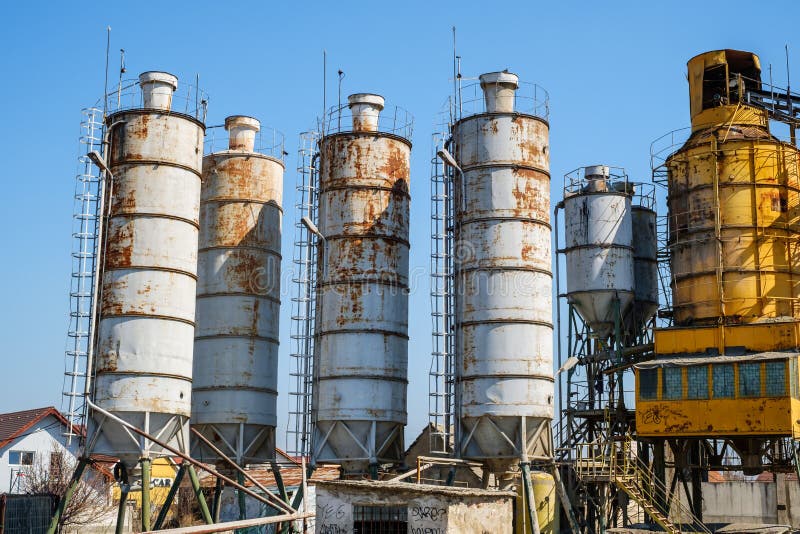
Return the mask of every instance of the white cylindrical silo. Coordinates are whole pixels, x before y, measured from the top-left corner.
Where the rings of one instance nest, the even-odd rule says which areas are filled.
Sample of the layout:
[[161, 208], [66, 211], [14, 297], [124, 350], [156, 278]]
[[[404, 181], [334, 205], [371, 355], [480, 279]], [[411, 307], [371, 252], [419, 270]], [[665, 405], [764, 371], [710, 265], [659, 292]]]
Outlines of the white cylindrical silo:
[[318, 258], [317, 315], [315, 336], [312, 463], [339, 463], [347, 474], [365, 473], [372, 465], [401, 462], [404, 451], [404, 428], [407, 419], [406, 400], [408, 348], [409, 220], [409, 168], [411, 144], [405, 132], [390, 133], [380, 127], [378, 114], [383, 107], [383, 98], [377, 95], [357, 94], [348, 98], [353, 121], [320, 140], [319, 209], [318, 229], [321, 235]]
[[491, 471], [503, 471], [522, 460], [547, 457], [552, 453], [549, 426], [553, 416], [553, 348], [549, 152], [549, 126], [545, 117], [524, 113], [514, 106], [519, 77], [505, 71], [480, 76], [486, 111], [465, 117], [454, 125], [451, 148], [459, 167], [455, 175], [455, 328], [458, 368], [456, 401], [460, 404], [459, 456], [485, 462]]
[[[225, 120], [225, 128], [229, 133], [227, 148], [209, 153], [203, 160], [203, 182], [201, 191], [197, 302], [197, 323], [195, 336], [192, 417], [192, 425], [217, 447], [240, 465], [269, 462], [274, 459], [277, 407], [282, 201], [284, 164], [281, 159], [282, 144], [254, 147], [261, 124], [255, 118], [232, 115]], [[205, 461], [219, 460], [216, 454], [198, 441], [193, 446], [194, 455]], [[276, 145], [278, 153], [270, 156]]]
[[[204, 124], [194, 117], [170, 110], [172, 95], [178, 79], [168, 74], [149, 72], [139, 77], [144, 106], [112, 113], [107, 120], [109, 135], [108, 165], [113, 177], [106, 189], [108, 205], [104, 255], [99, 259], [103, 264], [93, 399], [99, 407], [183, 450], [188, 450], [188, 420], [190, 416], [201, 167]], [[139, 458], [159, 453], [159, 447], [131, 436], [128, 431], [95, 412], [90, 433], [101, 433], [93, 452], [117, 456], [130, 470]]]
[[614, 329], [634, 300], [634, 271], [631, 208], [631, 186], [624, 177], [611, 176], [609, 167], [599, 165], [585, 168], [581, 176], [580, 170], [565, 176], [564, 209], [568, 299], [596, 337], [604, 339], [613, 334]]

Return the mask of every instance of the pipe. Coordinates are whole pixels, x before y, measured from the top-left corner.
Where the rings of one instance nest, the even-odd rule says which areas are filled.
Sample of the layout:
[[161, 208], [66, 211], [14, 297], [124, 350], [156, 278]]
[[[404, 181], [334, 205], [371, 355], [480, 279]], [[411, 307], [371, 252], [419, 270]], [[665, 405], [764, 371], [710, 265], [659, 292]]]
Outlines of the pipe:
[[46, 534], [55, 534], [58, 528], [59, 523], [64, 511], [78, 484], [85, 468], [88, 463], [88, 459], [81, 458], [78, 464], [64, 495], [60, 500], [55, 513], [52, 518]]
[[[259, 501], [273, 507], [273, 505], [268, 498], [254, 492], [241, 485], [210, 467], [194, 459], [188, 455], [163, 442], [94, 404], [94, 403], [87, 399], [87, 403], [89, 407], [115, 422], [154, 443], [166, 450], [188, 462], [193, 466], [196, 466], [213, 475], [223, 479], [227, 483], [234, 487], [239, 489]], [[192, 466], [190, 469], [190, 477], [194, 470]], [[292, 512], [297, 511], [292, 508]], [[269, 496], [275, 497], [268, 493]]]
[[190, 465], [188, 468], [191, 484], [199, 505], [201, 513], [206, 524], [212, 524], [213, 520], [201, 488], [198, 476], [194, 466]]
[[[213, 452], [233, 466], [236, 471], [240, 473], [249, 481], [264, 492], [268, 499], [274, 500], [282, 509], [281, 511], [288, 513], [292, 513], [296, 511], [295, 509], [291, 508], [277, 497], [271, 493], [268, 489], [252, 477], [240, 466], [231, 460], [218, 448], [204, 436], [194, 428], [191, 428], [191, 432], [213, 451]], [[273, 504], [266, 503], [276, 509], [280, 509]], [[222, 478], [227, 481], [229, 480]]]
[[238, 521], [226, 522], [208, 525], [201, 525], [154, 531], [159, 533], [178, 534], [208, 534], [238, 529], [242, 529], [257, 526], [304, 519], [315, 516], [314, 512], [303, 513], [297, 512], [297, 513], [274, 516]]
[[531, 465], [527, 462], [520, 463], [524, 485], [524, 489], [528, 513], [532, 534], [541, 534], [538, 516], [536, 512], [535, 497], [531, 481], [530, 466]]
[[160, 510], [153, 527], [154, 530], [160, 530], [172, 504], [179, 488], [186, 471], [186, 464], [181, 464], [166, 498]]
[[126, 483], [120, 483], [120, 499], [118, 507], [117, 519], [115, 529], [115, 534], [122, 534], [124, 529], [124, 524], [127, 506], [127, 500], [130, 489], [130, 486]]

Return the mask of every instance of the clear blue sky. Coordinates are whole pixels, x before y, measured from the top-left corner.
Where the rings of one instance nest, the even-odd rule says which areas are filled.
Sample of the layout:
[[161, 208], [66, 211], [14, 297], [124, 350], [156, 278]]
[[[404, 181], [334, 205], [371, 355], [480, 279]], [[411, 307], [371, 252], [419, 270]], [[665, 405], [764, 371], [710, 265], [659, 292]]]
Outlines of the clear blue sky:
[[[0, 269], [3, 361], [0, 412], [60, 404], [68, 309], [72, 199], [81, 107], [93, 104], [102, 93], [106, 25], [112, 26], [112, 70], [116, 70], [119, 48], [126, 48], [128, 73], [132, 77], [144, 70], [167, 70], [188, 79], [197, 73], [210, 98], [208, 124], [219, 124], [227, 114], [252, 114], [285, 133], [289, 152], [285, 182], [284, 262], [292, 261], [293, 194], [298, 133], [309, 128], [322, 107], [322, 49], [328, 50], [329, 94], [335, 94], [335, 71], [345, 70], [343, 93], [376, 92], [413, 113], [416, 119], [412, 157], [412, 269], [429, 270], [429, 174], [430, 136], [435, 118], [451, 87], [451, 25], [456, 25], [465, 76], [506, 68], [548, 89], [551, 99], [551, 165], [553, 200], [559, 199], [562, 175], [584, 164], [607, 163], [626, 167], [633, 180], [649, 180], [649, 143], [669, 130], [689, 125], [685, 62], [692, 56], [710, 49], [735, 48], [758, 52], [765, 67], [772, 62], [776, 80], [784, 80], [784, 44], [790, 44], [796, 86], [800, 88], [800, 42], [796, 41], [800, 7], [791, 2], [776, 3], [770, 13], [749, 1], [695, 2], [300, 2], [14, 2], [3, 7], [0, 100], [3, 104], [2, 145], [6, 147], [3, 176], [8, 188], [1, 215], [3, 260]], [[426, 424], [430, 334], [427, 277], [411, 296], [410, 337], [409, 440]], [[286, 296], [281, 319], [280, 426], [286, 426], [290, 307]]]

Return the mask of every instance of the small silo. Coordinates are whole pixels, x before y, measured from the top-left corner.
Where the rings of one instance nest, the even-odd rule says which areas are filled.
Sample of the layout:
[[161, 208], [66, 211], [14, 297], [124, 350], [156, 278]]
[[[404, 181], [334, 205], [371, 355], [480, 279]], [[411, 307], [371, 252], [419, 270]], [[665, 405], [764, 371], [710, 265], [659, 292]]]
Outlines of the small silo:
[[459, 166], [454, 176], [455, 204], [455, 349], [457, 354], [456, 401], [461, 414], [456, 437], [459, 456], [483, 462], [491, 472], [505, 471], [520, 461], [545, 458], [552, 454], [550, 427], [554, 399], [549, 150], [549, 127], [547, 119], [515, 108], [518, 76], [507, 72], [495, 72], [479, 76], [485, 108], [454, 123], [450, 147]]
[[637, 183], [633, 185], [634, 193], [632, 201], [631, 214], [634, 278], [634, 298], [633, 305], [628, 315], [630, 321], [628, 325], [634, 336], [641, 336], [648, 324], [657, 312], [659, 304], [659, 285], [657, 261], [658, 244], [657, 239], [657, 219], [654, 184]]
[[[164, 72], [147, 72], [139, 75], [140, 105], [111, 114], [107, 119], [109, 146], [107, 163], [114, 178], [107, 190], [107, 232], [102, 260], [103, 271], [100, 302], [93, 400], [101, 408], [184, 451], [188, 451], [188, 423], [191, 407], [192, 371], [201, 171], [204, 125], [197, 117], [172, 110], [172, 96], [177, 87], [177, 78]], [[94, 413], [92, 433], [101, 433], [93, 452], [116, 456], [130, 470], [137, 460], [160, 454], [158, 446], [140, 439], [98, 413]]]
[[[197, 318], [194, 347], [194, 374], [192, 400], [192, 425], [219, 449], [240, 465], [274, 461], [277, 394], [282, 204], [283, 180], [282, 143], [262, 142], [259, 120], [245, 116], [230, 116], [225, 121], [225, 128], [229, 133], [227, 149], [210, 152], [203, 160], [203, 181], [201, 191], [198, 265]], [[217, 456], [199, 441], [192, 446], [195, 456], [205, 461], [218, 460]]]
[[312, 462], [341, 464], [345, 472], [353, 474], [374, 471], [378, 464], [400, 462], [404, 451], [404, 427], [407, 419], [406, 404], [408, 345], [409, 195], [409, 163], [411, 144], [407, 132], [383, 126], [379, 122], [385, 99], [375, 94], [353, 94], [348, 99], [352, 123], [343, 118], [341, 127], [320, 139], [319, 203], [318, 230], [320, 235], [316, 303]]
[[615, 326], [621, 326], [622, 318], [634, 301], [634, 259], [631, 208], [631, 186], [624, 175], [612, 176], [609, 166], [598, 165], [586, 167], [565, 176], [564, 208], [567, 275], [567, 293], [569, 301], [588, 326], [595, 337], [605, 339], [614, 333]]

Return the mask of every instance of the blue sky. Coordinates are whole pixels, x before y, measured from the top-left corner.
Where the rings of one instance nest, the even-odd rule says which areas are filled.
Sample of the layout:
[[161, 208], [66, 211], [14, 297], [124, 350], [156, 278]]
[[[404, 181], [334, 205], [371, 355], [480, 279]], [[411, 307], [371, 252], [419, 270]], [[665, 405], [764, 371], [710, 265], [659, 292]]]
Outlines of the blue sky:
[[[776, 82], [785, 80], [784, 44], [789, 44], [796, 83], [800, 88], [800, 42], [796, 41], [799, 7], [788, 1], [777, 5], [773, 17], [753, 9], [753, 2], [416, 2], [176, 2], [12, 2], [3, 8], [0, 102], [4, 103], [2, 145], [8, 149], [3, 167], [8, 190], [0, 217], [5, 258], [0, 267], [3, 364], [0, 412], [60, 403], [68, 310], [71, 213], [81, 108], [93, 104], [103, 91], [106, 26], [112, 26], [112, 72], [116, 72], [119, 48], [126, 48], [128, 76], [147, 70], [168, 70], [187, 80], [199, 73], [201, 85], [210, 96], [208, 124], [219, 124], [228, 114], [251, 114], [286, 134], [288, 152], [285, 182], [284, 263], [292, 260], [293, 194], [298, 133], [312, 126], [322, 107], [322, 50], [328, 50], [329, 95], [335, 95], [335, 70], [346, 71], [342, 93], [375, 92], [385, 96], [388, 104], [407, 108], [416, 118], [412, 159], [412, 269], [429, 270], [429, 171], [430, 137], [436, 117], [451, 88], [451, 26], [456, 26], [464, 76], [507, 68], [550, 92], [552, 190], [554, 202], [560, 198], [562, 175], [581, 165], [603, 163], [627, 167], [632, 180], [649, 180], [649, 143], [668, 131], [689, 125], [685, 62], [692, 56], [710, 49], [735, 48], [758, 52], [764, 68], [773, 63]], [[430, 331], [428, 286], [426, 278], [411, 296], [410, 337], [409, 440], [426, 424]], [[281, 319], [281, 364], [279, 414], [287, 413], [289, 308], [286, 296]]]

